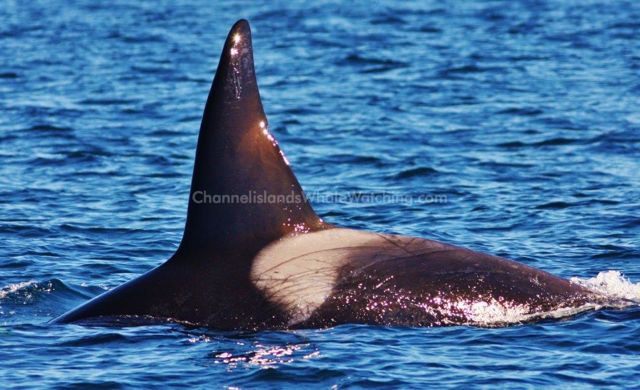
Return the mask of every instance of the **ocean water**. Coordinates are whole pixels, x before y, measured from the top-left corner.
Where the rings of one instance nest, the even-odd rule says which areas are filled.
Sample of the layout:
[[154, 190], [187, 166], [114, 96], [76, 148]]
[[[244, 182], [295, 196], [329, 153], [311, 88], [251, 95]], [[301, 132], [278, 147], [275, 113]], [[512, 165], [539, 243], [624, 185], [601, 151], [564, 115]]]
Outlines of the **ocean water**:
[[[640, 308], [591, 311], [560, 320], [498, 328], [412, 328], [354, 325], [284, 332], [226, 332], [171, 324], [117, 328], [46, 324], [53, 317], [160, 264], [172, 254], [181, 239], [200, 118], [226, 33], [236, 19], [248, 18], [252, 25], [257, 75], [270, 125], [320, 216], [342, 226], [427, 237], [515, 259], [614, 296], [640, 301], [640, 3], [633, 1], [529, 1], [323, 2], [269, 2], [261, 5], [245, 2], [30, 1], [4, 0], [0, 4], [0, 378], [0, 388], [144, 388], [164, 386], [264, 388], [307, 387], [329, 388], [494, 386], [515, 387], [637, 387], [640, 370]], [[387, 193], [395, 196], [367, 202], [343, 195]]]

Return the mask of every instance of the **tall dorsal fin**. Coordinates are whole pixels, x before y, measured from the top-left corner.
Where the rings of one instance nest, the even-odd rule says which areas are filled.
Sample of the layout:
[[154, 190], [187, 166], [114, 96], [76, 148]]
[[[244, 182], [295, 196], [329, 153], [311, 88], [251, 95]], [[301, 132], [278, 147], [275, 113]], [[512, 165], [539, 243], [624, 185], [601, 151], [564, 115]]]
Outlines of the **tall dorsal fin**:
[[324, 226], [321, 220], [313, 211], [277, 143], [268, 130], [268, 122], [263, 109], [255, 75], [250, 27], [246, 20], [239, 20], [232, 28], [228, 35], [205, 107], [199, 135], [185, 230], [180, 250], [192, 253], [208, 253], [205, 251], [232, 252], [238, 248], [246, 250], [247, 246], [259, 248], [276, 239], [292, 232], [318, 230]]

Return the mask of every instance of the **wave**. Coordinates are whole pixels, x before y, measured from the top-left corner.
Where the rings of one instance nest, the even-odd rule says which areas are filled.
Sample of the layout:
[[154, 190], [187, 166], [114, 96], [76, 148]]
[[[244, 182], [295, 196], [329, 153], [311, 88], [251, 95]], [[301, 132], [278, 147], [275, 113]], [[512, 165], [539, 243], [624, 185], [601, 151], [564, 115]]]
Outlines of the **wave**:
[[422, 177], [440, 173], [434, 168], [424, 166], [422, 167], [417, 167], [404, 170], [394, 176], [394, 178], [399, 179], [407, 179], [417, 177]]
[[11, 284], [0, 289], [0, 300], [1, 300], [17, 292], [33, 285], [37, 283], [34, 279], [29, 281], [21, 282]]
[[54, 293], [61, 296], [71, 296], [75, 298], [89, 298], [91, 295], [78, 291], [68, 286], [58, 279], [52, 279], [46, 281], [40, 282], [32, 280], [14, 283], [0, 288], [0, 304], [5, 303], [9, 303], [25, 305], [32, 303], [45, 294], [50, 294]]

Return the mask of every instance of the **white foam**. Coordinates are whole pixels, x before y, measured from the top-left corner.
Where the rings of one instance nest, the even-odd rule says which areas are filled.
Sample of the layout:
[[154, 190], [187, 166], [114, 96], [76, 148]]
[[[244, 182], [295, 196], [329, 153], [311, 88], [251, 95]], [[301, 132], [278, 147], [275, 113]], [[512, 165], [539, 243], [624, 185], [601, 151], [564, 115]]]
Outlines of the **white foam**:
[[597, 276], [588, 279], [575, 277], [570, 278], [570, 282], [581, 286], [608, 298], [615, 299], [622, 299], [632, 301], [636, 303], [640, 303], [640, 283], [633, 283], [618, 271], [609, 270], [609, 271], [600, 272]]
[[602, 272], [592, 278], [582, 278], [574, 277], [570, 278], [570, 282], [581, 286], [606, 299], [611, 304], [600, 302], [588, 302], [578, 307], [560, 307], [550, 311], [542, 312], [535, 312], [527, 305], [520, 305], [492, 300], [488, 302], [483, 301], [477, 302], [456, 302], [456, 308], [464, 312], [470, 324], [484, 326], [496, 326], [520, 323], [547, 318], [555, 319], [572, 316], [586, 311], [597, 310], [607, 306], [621, 308], [630, 306], [640, 303], [640, 283], [633, 283], [618, 271], [611, 270]]
[[36, 284], [36, 280], [29, 280], [31, 281], [20, 282], [12, 284], [11, 284], [0, 289], [0, 299], [2, 299], [9, 295], [22, 289], [30, 286]]
[[528, 305], [514, 304], [508, 304], [492, 299], [488, 301], [462, 302], [456, 302], [457, 308], [462, 310], [470, 322], [481, 325], [487, 325], [503, 323], [516, 323], [524, 320], [530, 309]]
[[[576, 307], [559, 307], [553, 310], [536, 312], [534, 307], [527, 304], [519, 304], [507, 301], [490, 298], [489, 300], [481, 299], [476, 301], [460, 300], [448, 302], [439, 301], [440, 305], [435, 308], [427, 307], [424, 309], [438, 317], [444, 317], [438, 325], [468, 325], [486, 327], [501, 327], [507, 325], [519, 324], [547, 318], [557, 319], [572, 316], [586, 311], [597, 310], [603, 306], [595, 303], [589, 303]], [[461, 314], [466, 319], [460, 323], [458, 319]]]

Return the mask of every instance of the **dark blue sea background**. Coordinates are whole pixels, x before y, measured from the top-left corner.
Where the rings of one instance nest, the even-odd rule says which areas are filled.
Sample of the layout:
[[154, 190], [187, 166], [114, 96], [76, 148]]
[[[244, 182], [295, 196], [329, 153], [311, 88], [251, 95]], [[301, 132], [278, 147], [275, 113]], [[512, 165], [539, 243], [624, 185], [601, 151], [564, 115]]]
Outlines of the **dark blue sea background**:
[[[610, 294], [640, 301], [640, 7], [639, 1], [563, 1], [287, 2], [53, 1], [0, 1], [0, 388], [153, 388], [171, 386], [261, 388], [306, 387], [331, 388], [483, 386], [528, 387], [636, 387], [640, 373], [640, 308], [591, 311], [567, 318], [499, 328], [456, 327], [414, 328], [353, 325], [295, 331], [227, 332], [170, 324], [122, 328], [47, 324], [55, 316], [164, 262], [177, 247], [183, 230], [197, 136], [204, 104], [227, 32], [236, 19], [247, 18], [252, 26], [257, 76], [271, 128], [322, 218], [342, 226], [431, 238], [515, 259]], [[352, 199], [353, 193], [388, 193], [393, 199]]]

